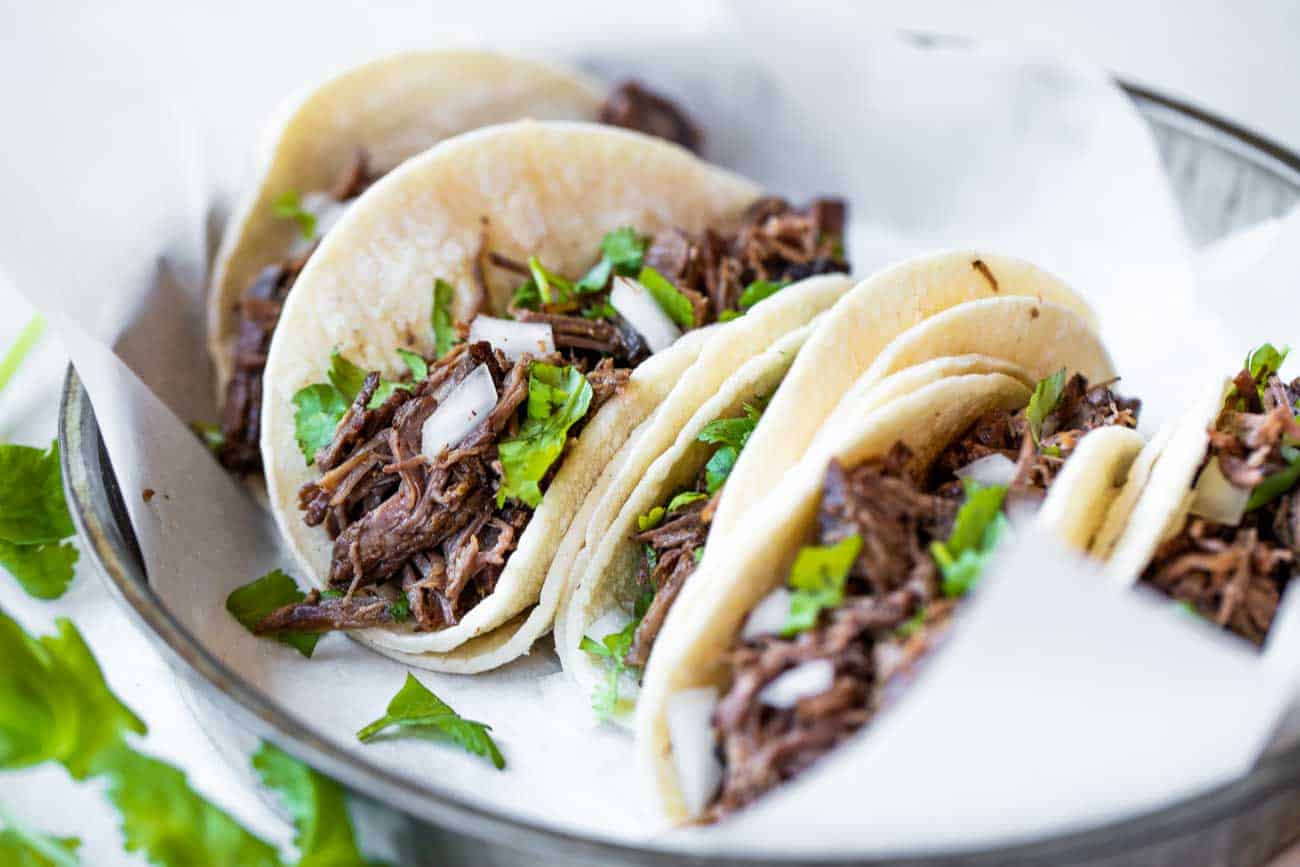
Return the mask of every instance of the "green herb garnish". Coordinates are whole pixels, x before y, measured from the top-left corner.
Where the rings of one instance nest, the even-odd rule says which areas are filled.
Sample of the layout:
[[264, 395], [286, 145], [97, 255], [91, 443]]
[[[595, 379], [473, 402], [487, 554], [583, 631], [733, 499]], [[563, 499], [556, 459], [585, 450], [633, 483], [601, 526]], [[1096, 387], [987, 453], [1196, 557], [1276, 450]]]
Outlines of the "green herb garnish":
[[57, 838], [25, 826], [1, 809], [0, 816], [6, 827], [0, 831], [0, 862], [10, 867], [80, 867], [81, 861], [77, 854], [81, 841], [76, 838]]
[[72, 544], [59, 544], [76, 533], [64, 499], [58, 445], [54, 442], [48, 450], [18, 445], [0, 445], [0, 566], [9, 571], [30, 596], [47, 600], [61, 597], [73, 579], [78, 553]]
[[736, 418], [718, 419], [706, 425], [696, 437], [699, 442], [720, 445], [706, 464], [706, 488], [709, 495], [716, 493], [730, 474], [741, 451], [756, 427], [762, 413], [761, 406], [747, 403], [743, 407], [744, 415]]
[[417, 382], [424, 380], [428, 374], [428, 365], [424, 358], [417, 353], [402, 349], [398, 349], [397, 353], [403, 360], [411, 374], [414, 381]]
[[[636, 632], [655, 595], [655, 588], [649, 585], [639, 594], [634, 606], [634, 616], [620, 631], [610, 634], [599, 640], [584, 635], [580, 643], [580, 649], [602, 662], [606, 668], [605, 679], [594, 691], [592, 697], [592, 707], [600, 720], [607, 721], [615, 715], [630, 710], [630, 703], [619, 699], [619, 680], [624, 673], [637, 673], [638, 667], [627, 665], [625, 658], [630, 649]], [[646, 545], [649, 555], [653, 558], [653, 549]], [[649, 571], [653, 572], [655, 563], [651, 562]]]
[[784, 638], [789, 638], [814, 626], [822, 609], [837, 607], [842, 602], [848, 574], [862, 547], [862, 538], [856, 533], [828, 546], [806, 546], [800, 549], [791, 568], [788, 582], [792, 592], [789, 614], [780, 634]]
[[463, 718], [408, 672], [404, 685], [391, 701], [384, 715], [358, 732], [356, 737], [362, 742], [369, 742], [387, 729], [396, 728], [418, 734], [430, 734], [454, 743], [470, 753], [488, 758], [497, 769], [505, 768], [505, 759], [489, 734], [491, 726]]
[[789, 285], [790, 281], [778, 281], [756, 280], [747, 285], [737, 300], [736, 309], [723, 311], [719, 316], [719, 320], [724, 322], [733, 320], [742, 316], [758, 303], [770, 297]]
[[[307, 597], [297, 586], [293, 579], [277, 568], [260, 578], [233, 591], [226, 599], [226, 610], [251, 633], [257, 623], [273, 612], [287, 605], [303, 601]], [[310, 658], [318, 641], [323, 637], [319, 633], [285, 632], [274, 634], [275, 639], [281, 643], [294, 648], [305, 657]]]
[[[327, 371], [328, 382], [309, 385], [296, 392], [291, 399], [295, 409], [295, 438], [309, 466], [313, 463], [317, 452], [332, 441], [339, 423], [364, 386], [367, 371], [350, 361], [336, 349], [331, 354], [330, 365]], [[398, 389], [410, 390], [414, 385], [382, 379], [366, 407], [373, 409], [379, 407]]]
[[695, 327], [696, 323], [694, 308], [689, 298], [661, 274], [653, 268], [646, 266], [640, 270], [637, 280], [650, 294], [662, 310], [682, 329], [687, 330]]
[[576, 285], [576, 289], [581, 292], [598, 292], [604, 289], [612, 275], [634, 276], [641, 269], [648, 239], [640, 236], [631, 227], [623, 227], [605, 235], [601, 244], [602, 255], [600, 260]]
[[38, 344], [45, 331], [45, 320], [37, 313], [26, 324], [14, 343], [0, 360], [0, 392], [4, 389], [22, 364]]
[[943, 574], [943, 593], [949, 597], [964, 596], [975, 584], [1008, 524], [1001, 510], [1008, 488], [998, 485], [983, 485], [968, 479], [964, 481], [965, 499], [956, 516], [952, 531], [946, 541], [933, 541], [930, 546], [930, 552]]
[[535, 362], [530, 367], [527, 418], [516, 435], [500, 442], [498, 446], [498, 457], [502, 465], [503, 477], [497, 496], [497, 506], [502, 505], [510, 497], [535, 508], [542, 500], [540, 482], [563, 451], [569, 429], [586, 415], [594, 392], [585, 376], [573, 366], [558, 366]]
[[529, 270], [542, 302], [548, 305], [564, 303], [571, 299], [575, 291], [573, 284], [565, 278], [545, 268], [536, 255], [528, 259]]
[[277, 197], [272, 204], [272, 210], [275, 217], [282, 219], [290, 219], [297, 223], [300, 233], [305, 240], [310, 241], [316, 237], [317, 219], [315, 214], [303, 208], [300, 196], [297, 190], [288, 190]]
[[1248, 499], [1245, 510], [1249, 512], [1272, 502], [1293, 488], [1300, 479], [1300, 450], [1293, 446], [1285, 445], [1281, 447], [1281, 454], [1288, 463], [1287, 467], [1264, 478], [1252, 491]]
[[[459, 340], [451, 311], [454, 295], [454, 286], [439, 278], [435, 280], [431, 322], [434, 333], [436, 358], [443, 358]], [[423, 375], [416, 378], [423, 379]]]
[[1041, 445], [1041, 430], [1044, 420], [1058, 407], [1063, 394], [1066, 381], [1066, 370], [1062, 368], [1050, 376], [1038, 381], [1026, 409], [1026, 416], [1031, 436], [1035, 445]]
[[692, 503], [707, 499], [708, 495], [700, 492], [690, 491], [686, 491], [675, 495], [670, 501], [667, 507], [669, 513], [674, 512]]
[[637, 524], [638, 532], [645, 532], [655, 528], [660, 525], [667, 510], [662, 506], [656, 506], [645, 514], [637, 517]]

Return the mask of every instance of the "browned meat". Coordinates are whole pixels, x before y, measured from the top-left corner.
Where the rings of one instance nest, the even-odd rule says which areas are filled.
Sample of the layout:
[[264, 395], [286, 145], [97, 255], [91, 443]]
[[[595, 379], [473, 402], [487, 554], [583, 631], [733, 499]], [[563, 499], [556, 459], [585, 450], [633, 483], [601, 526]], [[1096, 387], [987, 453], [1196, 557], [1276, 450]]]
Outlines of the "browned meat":
[[362, 595], [322, 598], [319, 591], [313, 590], [304, 600], [280, 608], [265, 617], [254, 626], [255, 634], [266, 634], [291, 631], [304, 632], [325, 632], [333, 630], [366, 628], [393, 623], [394, 619], [390, 609], [393, 600], [377, 595]]
[[556, 349], [578, 349], [596, 352], [606, 356], [618, 356], [626, 353], [618, 329], [609, 321], [572, 316], [545, 313], [518, 307], [511, 312], [517, 320], [528, 322], [544, 322], [551, 325]]
[[669, 515], [660, 526], [637, 535], [635, 540], [650, 547], [655, 553], [656, 565], [648, 580], [655, 589], [654, 598], [637, 628], [625, 659], [628, 665], [641, 666], [646, 664], [655, 640], [680, 590], [696, 567], [695, 551], [703, 547], [707, 539], [714, 504], [713, 500], [698, 500]]
[[[848, 577], [844, 603], [823, 615], [816, 626], [788, 640], [772, 634], [750, 642], [737, 638], [727, 659], [732, 681], [715, 714], [714, 723], [725, 764], [721, 791], [703, 818], [711, 822], [741, 807], [778, 784], [797, 775], [867, 722], [880, 706], [884, 692], [897, 677], [908, 672], [945, 623], [953, 603], [941, 597], [937, 571], [926, 549], [931, 540], [947, 536], [957, 503], [925, 492], [908, 472], [911, 454], [900, 442], [884, 459], [868, 461], [850, 470], [833, 463], [827, 477], [820, 506], [818, 544], [831, 545], [855, 533], [862, 539], [862, 550]], [[802, 663], [823, 659], [833, 662], [835, 677], [830, 691], [803, 699], [791, 709], [774, 708], [758, 700], [763, 688], [786, 671]], [[899, 629], [919, 612], [921, 621], [904, 636]]]
[[602, 123], [634, 130], [673, 142], [699, 154], [702, 144], [702, 135], [690, 119], [675, 103], [651, 91], [636, 81], [627, 81], [612, 92], [600, 109], [598, 119]]
[[[1192, 516], [1178, 533], [1161, 544], [1142, 577], [1145, 582], [1193, 608], [1200, 615], [1257, 645], [1264, 643], [1282, 595], [1296, 568], [1300, 537], [1300, 496], [1293, 490], [1247, 513], [1236, 527], [1219, 524]], [[1234, 391], [1209, 434], [1208, 459], [1216, 456], [1221, 470], [1231, 484], [1247, 490], [1290, 465], [1282, 453], [1285, 444], [1300, 435], [1293, 408], [1300, 393], [1300, 380], [1286, 385], [1276, 376], [1270, 376], [1261, 394], [1248, 369], [1234, 376]]]

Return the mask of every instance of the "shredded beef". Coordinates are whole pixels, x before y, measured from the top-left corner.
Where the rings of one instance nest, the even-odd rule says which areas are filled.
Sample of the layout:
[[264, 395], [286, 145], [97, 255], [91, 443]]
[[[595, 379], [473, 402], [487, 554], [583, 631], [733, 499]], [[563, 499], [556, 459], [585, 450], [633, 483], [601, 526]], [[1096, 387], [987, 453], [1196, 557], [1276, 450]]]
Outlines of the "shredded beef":
[[[1143, 580], [1206, 618], [1257, 645], [1264, 642], [1285, 589], [1295, 571], [1300, 542], [1300, 496], [1293, 490], [1245, 514], [1237, 526], [1223, 525], [1192, 515], [1178, 533], [1161, 543], [1143, 575]], [[1300, 380], [1285, 385], [1277, 376], [1269, 376], [1261, 392], [1248, 369], [1234, 376], [1234, 390], [1211, 430], [1205, 462], [1215, 457], [1226, 480], [1242, 490], [1252, 490], [1267, 477], [1290, 466], [1281, 449], [1300, 435], [1293, 411], [1300, 393]]]
[[394, 619], [390, 607], [393, 600], [378, 594], [323, 598], [318, 590], [312, 590], [304, 600], [280, 608], [265, 617], [254, 626], [254, 633], [261, 635], [282, 632], [302, 632], [317, 633], [335, 630], [368, 628], [393, 623]]
[[[299, 506], [308, 525], [323, 524], [334, 539], [328, 582], [347, 602], [315, 599], [277, 611], [267, 621], [273, 631], [350, 629], [394, 619], [365, 601], [401, 593], [408, 602], [415, 629], [434, 630], [458, 623], [465, 613], [492, 592], [531, 516], [531, 510], [513, 501], [496, 505], [502, 470], [497, 460], [497, 441], [517, 432], [529, 391], [530, 356], [512, 362], [485, 342], [459, 344], [429, 367], [428, 376], [408, 389], [396, 389], [380, 406], [370, 406], [381, 379], [371, 372], [331, 439], [315, 456], [322, 476], [299, 491]], [[445, 398], [480, 364], [490, 372], [497, 390], [497, 404], [466, 438], [433, 459], [422, 453], [423, 424]], [[630, 374], [607, 359], [586, 374], [594, 392], [587, 418], [621, 390]], [[570, 430], [576, 436], [582, 422]]]
[[[720, 792], [704, 818], [710, 822], [735, 811], [783, 781], [794, 777], [862, 726], [877, 712], [891, 683], [909, 670], [924, 648], [936, 640], [952, 606], [941, 594], [937, 570], [926, 549], [931, 540], [946, 537], [959, 504], [955, 500], [926, 493], [908, 470], [911, 453], [900, 443], [883, 459], [869, 461], [850, 469], [833, 462], [827, 476], [818, 518], [818, 544], [831, 545], [854, 533], [862, 539], [862, 549], [850, 572], [842, 604], [822, 615], [816, 626], [790, 639], [769, 635], [748, 641], [738, 638], [728, 657], [732, 683], [713, 717], [725, 768]], [[792, 709], [780, 709], [763, 704], [758, 697], [764, 686], [800, 663], [825, 659], [834, 662], [835, 676], [831, 690], [802, 700]], [[921, 624], [905, 635], [900, 628], [920, 612]]]
[[[281, 264], [268, 266], [262, 270], [245, 292], [239, 303], [239, 321], [232, 373], [224, 394], [221, 419], [222, 444], [217, 459], [228, 469], [238, 474], [259, 473], [262, 468], [259, 442], [264, 372], [267, 354], [285, 300], [299, 273], [314, 250], [314, 246], [303, 254], [291, 256]], [[330, 190], [330, 195], [338, 201], [345, 201], [359, 195], [380, 176], [371, 172], [366, 152], [359, 149]]]
[[651, 91], [635, 80], [624, 83], [612, 92], [600, 109], [598, 119], [602, 123], [634, 130], [676, 143], [698, 154], [702, 145], [702, 134], [690, 119], [675, 103]]
[[[696, 567], [695, 551], [705, 545], [716, 500], [702, 499], [693, 502], [668, 515], [661, 524], [634, 537], [635, 541], [650, 547], [656, 559], [654, 568], [643, 582], [654, 588], [654, 599], [642, 617], [624, 660], [628, 665], [641, 666], [646, 664], [655, 640], [680, 590]], [[696, 487], [703, 490], [702, 484]]]

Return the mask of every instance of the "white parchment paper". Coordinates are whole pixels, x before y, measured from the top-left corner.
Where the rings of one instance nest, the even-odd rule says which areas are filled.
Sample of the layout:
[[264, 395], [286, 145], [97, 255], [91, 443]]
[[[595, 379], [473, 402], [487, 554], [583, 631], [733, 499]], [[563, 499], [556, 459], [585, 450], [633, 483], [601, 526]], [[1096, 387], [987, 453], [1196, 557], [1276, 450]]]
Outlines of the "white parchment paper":
[[0, 73], [25, 83], [7, 111], [20, 127], [1, 166], [0, 270], [52, 319], [89, 389], [155, 585], [166, 602], [220, 658], [338, 744], [443, 792], [590, 835], [704, 849], [863, 853], [1036, 836], [1148, 808], [1241, 773], [1251, 764], [1287, 694], [1292, 672], [1206, 634], [1135, 594], [1121, 594], [1034, 542], [1006, 554], [1005, 568], [972, 607], [957, 638], [900, 706], [819, 770], [729, 827], [663, 836], [644, 817], [628, 739], [593, 723], [585, 697], [570, 688], [544, 641], [529, 658], [491, 675], [463, 678], [420, 673], [421, 679], [465, 715], [490, 722], [510, 764], [505, 774], [453, 750], [416, 740], [357, 745], [352, 733], [380, 714], [405, 677], [401, 667], [334, 635], [321, 642], [311, 662], [273, 642], [252, 640], [223, 610], [229, 591], [272, 568], [290, 566], [270, 521], [191, 436], [184, 422], [216, 416], [203, 344], [201, 296], [222, 216], [248, 174], [259, 127], [282, 97], [335, 69], [396, 48], [450, 43], [519, 46], [586, 65], [612, 80], [633, 73], [681, 98], [707, 129], [708, 156], [794, 198], [837, 192], [853, 203], [849, 251], [860, 274], [907, 254], [946, 245], [983, 245], [1035, 260], [1067, 277], [1094, 302], [1129, 392], [1145, 398], [1144, 428], [1170, 415], [1203, 375], [1219, 375], [1240, 357], [1242, 334], [1226, 336], [1195, 290], [1191, 258], [1150, 137], [1125, 99], [1100, 72], [975, 46], [872, 33], [857, 12], [797, 21], [747, 5], [672, 4], [613, 22], [598, 3], [570, 16], [506, 15], [480, 3], [450, 19], [415, 6], [358, 10], [229, 2], [222, 12], [131, 4], [109, 10], [53, 8], [38, 29], [0, 50]]

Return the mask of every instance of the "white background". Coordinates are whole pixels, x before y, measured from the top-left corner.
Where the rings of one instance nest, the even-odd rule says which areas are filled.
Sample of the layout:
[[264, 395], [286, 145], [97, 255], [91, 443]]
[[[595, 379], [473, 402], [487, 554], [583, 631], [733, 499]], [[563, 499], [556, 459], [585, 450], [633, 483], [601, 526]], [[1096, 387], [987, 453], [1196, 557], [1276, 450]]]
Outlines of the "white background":
[[[1300, 3], [1274, 0], [1229, 4], [1207, 0], [1138, 3], [1113, 0], [1053, 4], [988, 0], [924, 0], [880, 6], [875, 12], [880, 26], [978, 37], [1032, 46], [1041, 51], [1096, 62], [1136, 81], [1189, 100], [1300, 151]], [[128, 635], [133, 628], [114, 608], [95, 575], [84, 569], [70, 595], [54, 606], [27, 600], [9, 581], [0, 579], [0, 605], [30, 628], [46, 632], [54, 614], [72, 616], [93, 646], [111, 641], [119, 650], [103, 661], [114, 689], [149, 722], [152, 732], [147, 748], [188, 768], [196, 785], [263, 835], [283, 842], [288, 834], [256, 800], [240, 792], [240, 777], [224, 766], [189, 719], [167, 671], [142, 636]], [[0, 797], [6, 807], [45, 830], [85, 837], [84, 863], [98, 865], [141, 862], [124, 859], [114, 829], [115, 821], [95, 786], [71, 784], [62, 771], [46, 770], [6, 776]], [[0, 439], [37, 444], [53, 436], [58, 383], [63, 362], [60, 350], [49, 341], [0, 403]], [[0, 346], [7, 345], [26, 319], [25, 307], [7, 287], [0, 287]], [[788, 10], [792, 44], [772, 50], [813, 50], [798, 44], [798, 21], [807, 15], [843, 15], [843, 5], [825, 2]], [[616, 14], [614, 3], [582, 3], [582, 29], [599, 32], [601, 15]], [[23, 34], [3, 24], [7, 12], [0, 11], [0, 52]], [[255, 63], [232, 46], [231, 62]], [[22, 82], [0, 82], [0, 94]], [[257, 27], [256, 16], [249, 16], [249, 28]], [[22, 132], [0, 124], [9, 135]], [[509, 14], [498, 18], [509, 29]]]

